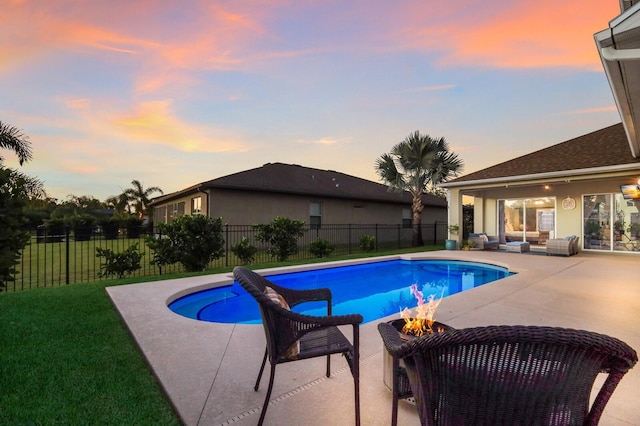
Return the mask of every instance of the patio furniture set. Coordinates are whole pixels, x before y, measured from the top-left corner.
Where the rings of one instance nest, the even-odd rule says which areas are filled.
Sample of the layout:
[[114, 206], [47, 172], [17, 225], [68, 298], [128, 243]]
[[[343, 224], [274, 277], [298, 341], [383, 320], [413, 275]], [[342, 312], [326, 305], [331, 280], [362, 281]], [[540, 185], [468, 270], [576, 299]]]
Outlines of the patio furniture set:
[[[630, 346], [615, 338], [587, 331], [535, 326], [492, 326], [458, 329], [447, 327], [438, 332], [417, 337], [403, 337], [391, 323], [382, 322], [378, 327], [385, 349], [393, 358], [392, 425], [396, 424], [398, 399], [414, 396], [421, 425], [547, 425], [597, 425], [608, 401], [622, 377], [638, 362], [637, 354]], [[258, 389], [267, 359], [270, 364], [270, 378], [258, 425], [262, 425], [268, 407], [274, 380], [276, 365], [321, 356], [327, 356], [326, 376], [330, 376], [330, 354], [343, 354], [353, 375], [356, 425], [360, 424], [359, 371], [359, 326], [364, 318], [359, 314], [332, 316], [331, 311], [331, 293], [328, 289], [294, 290], [282, 287], [243, 267], [235, 267], [233, 276], [259, 304], [266, 340], [266, 348], [254, 390]], [[306, 301], [327, 301], [327, 316], [311, 316], [294, 313], [288, 308]], [[606, 373], [606, 380], [589, 406], [590, 394], [599, 373]], [[352, 341], [348, 339], [337, 327], [352, 325]]]
[[[555, 255], [572, 256], [578, 254], [579, 241], [579, 237], [573, 235], [563, 238], [545, 239], [545, 250], [547, 255]], [[501, 246], [497, 236], [489, 236], [484, 233], [469, 233], [469, 239], [475, 242], [475, 248], [482, 250], [497, 249]], [[519, 253], [531, 252], [530, 242], [526, 241], [510, 241], [505, 243], [506, 252]]]

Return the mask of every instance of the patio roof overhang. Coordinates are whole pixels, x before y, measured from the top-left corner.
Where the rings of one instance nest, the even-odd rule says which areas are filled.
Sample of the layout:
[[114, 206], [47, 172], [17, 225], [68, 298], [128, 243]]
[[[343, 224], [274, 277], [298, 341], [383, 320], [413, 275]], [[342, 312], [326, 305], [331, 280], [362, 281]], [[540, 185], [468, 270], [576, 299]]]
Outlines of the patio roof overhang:
[[623, 12], [609, 23], [609, 28], [599, 32], [594, 35], [599, 54], [626, 132], [632, 154], [636, 158], [640, 158], [640, 3], [636, 0], [621, 0], [620, 5]]
[[503, 176], [494, 178], [448, 182], [437, 185], [442, 188], [455, 188], [472, 189], [499, 187], [507, 187], [528, 186], [543, 183], [569, 183], [573, 181], [598, 180], [619, 177], [636, 176], [640, 171], [640, 164], [636, 163], [631, 163], [612, 166], [588, 168], [583, 169], [567, 170], [533, 174], [513, 176]]

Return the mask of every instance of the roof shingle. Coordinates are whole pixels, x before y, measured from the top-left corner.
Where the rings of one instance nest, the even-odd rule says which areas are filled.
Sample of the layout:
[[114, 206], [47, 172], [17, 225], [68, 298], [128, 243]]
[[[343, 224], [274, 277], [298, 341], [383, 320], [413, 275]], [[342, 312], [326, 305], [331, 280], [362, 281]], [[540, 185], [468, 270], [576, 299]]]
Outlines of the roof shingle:
[[622, 124], [619, 123], [608, 127], [531, 153], [460, 177], [449, 182], [454, 183], [518, 176], [533, 175], [551, 172], [587, 169], [626, 164], [640, 164], [640, 159], [632, 157], [625, 131]]
[[[217, 178], [183, 190], [157, 198], [153, 202], [163, 201], [197, 189], [218, 188], [296, 194], [304, 194], [324, 197], [374, 201], [401, 202], [411, 203], [411, 196], [407, 193], [402, 194], [388, 191], [387, 186], [367, 180], [331, 170], [323, 170], [282, 163], [268, 163], [260, 167]], [[425, 194], [422, 201], [428, 206], [447, 207], [446, 199], [429, 194]]]

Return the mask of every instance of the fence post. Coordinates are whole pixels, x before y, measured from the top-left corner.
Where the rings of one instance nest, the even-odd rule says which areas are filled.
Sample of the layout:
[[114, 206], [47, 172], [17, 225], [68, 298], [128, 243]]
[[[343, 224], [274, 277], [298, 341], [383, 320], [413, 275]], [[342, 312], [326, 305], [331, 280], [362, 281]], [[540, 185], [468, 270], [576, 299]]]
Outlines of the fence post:
[[65, 268], [66, 276], [65, 281], [67, 285], [70, 284], [70, 227], [66, 225], [65, 230], [65, 242], [66, 262]]
[[437, 219], [434, 223], [433, 243], [433, 245], [436, 245], [437, 243], [438, 224], [438, 223]]
[[378, 249], [379, 242], [378, 237], [378, 225], [376, 222], [375, 227], [375, 250], [377, 253]]
[[229, 227], [228, 223], [224, 223], [225, 231], [225, 267], [229, 267]]

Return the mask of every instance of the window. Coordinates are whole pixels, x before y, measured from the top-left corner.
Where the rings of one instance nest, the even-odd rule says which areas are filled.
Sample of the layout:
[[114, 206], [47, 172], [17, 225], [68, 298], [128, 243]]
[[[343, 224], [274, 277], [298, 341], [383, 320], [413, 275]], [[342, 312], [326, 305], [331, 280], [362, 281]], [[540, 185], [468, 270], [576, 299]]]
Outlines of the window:
[[201, 214], [202, 210], [201, 201], [202, 203], [202, 198], [200, 197], [196, 197], [191, 199], [191, 214], [193, 215], [197, 214]]
[[170, 221], [175, 219], [185, 214], [185, 204], [187, 204], [183, 201], [178, 203], [170, 204], [167, 207], [167, 221]]
[[310, 219], [309, 221], [311, 229], [320, 229], [322, 222], [322, 207], [321, 203], [311, 202], [309, 206], [309, 211]]
[[167, 207], [165, 206], [161, 206], [163, 207], [154, 208], [154, 222], [155, 224], [162, 223], [166, 223], [167, 218], [166, 217]]
[[406, 208], [402, 210], [402, 227], [405, 228], [411, 228], [412, 226], [412, 213], [411, 209]]

